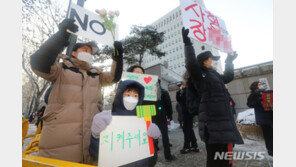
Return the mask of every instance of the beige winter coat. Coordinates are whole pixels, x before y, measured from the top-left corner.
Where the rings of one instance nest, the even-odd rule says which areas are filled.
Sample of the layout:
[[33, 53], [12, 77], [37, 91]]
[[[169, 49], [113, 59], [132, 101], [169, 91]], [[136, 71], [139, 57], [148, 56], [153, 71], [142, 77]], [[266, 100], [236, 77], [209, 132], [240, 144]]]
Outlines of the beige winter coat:
[[102, 99], [101, 94], [101, 87], [106, 86], [111, 84], [113, 80], [117, 62], [113, 61], [111, 72], [102, 72], [102, 69], [91, 69], [88, 64], [77, 59], [66, 56], [58, 55], [63, 58], [63, 63], [59, 63], [57, 57], [57, 60], [52, 66], [49, 74], [37, 71], [33, 71], [39, 76], [54, 83], [53, 89], [50, 94], [48, 104], [43, 117], [44, 122], [39, 144], [39, 156], [75, 162], [93, 164], [92, 159], [89, 154], [88, 148], [89, 149], [91, 133], [90, 129], [94, 115], [102, 111], [98, 105]]

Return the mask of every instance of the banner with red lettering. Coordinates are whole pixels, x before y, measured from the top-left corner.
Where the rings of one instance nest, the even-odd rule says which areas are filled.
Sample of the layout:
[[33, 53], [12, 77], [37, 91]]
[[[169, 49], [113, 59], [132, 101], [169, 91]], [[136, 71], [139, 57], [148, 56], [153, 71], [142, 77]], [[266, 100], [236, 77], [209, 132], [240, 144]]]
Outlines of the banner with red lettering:
[[265, 91], [267, 92], [262, 92], [262, 100], [261, 102], [263, 107], [265, 111], [273, 111], [273, 91]]
[[226, 28], [224, 21], [220, 18], [216, 16], [206, 9], [197, 3], [190, 0], [180, 0], [180, 5], [183, 17], [183, 19], [184, 27], [190, 30], [189, 35], [190, 37], [194, 39], [212, 46], [224, 52], [228, 53], [232, 53], [231, 42], [230, 36]]

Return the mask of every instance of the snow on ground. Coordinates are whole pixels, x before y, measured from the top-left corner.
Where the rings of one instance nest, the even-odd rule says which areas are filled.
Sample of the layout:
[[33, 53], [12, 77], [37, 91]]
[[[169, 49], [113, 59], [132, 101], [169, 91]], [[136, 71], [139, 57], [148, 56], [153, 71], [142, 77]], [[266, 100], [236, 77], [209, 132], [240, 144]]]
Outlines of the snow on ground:
[[241, 124], [255, 124], [255, 116], [254, 109], [250, 109], [243, 111], [239, 113], [238, 114], [237, 118], [237, 122]]
[[[183, 147], [184, 137], [182, 129], [178, 128], [174, 130], [169, 132], [169, 138], [172, 145], [171, 150], [172, 154], [176, 155], [177, 160], [170, 162], [166, 162], [164, 158], [162, 143], [162, 140], [160, 136], [159, 142], [159, 146], [160, 150], [158, 152], [158, 161], [155, 167], [168, 167], [166, 166], [175, 167], [206, 167], [206, 151], [204, 142], [201, 141], [198, 131], [198, 127], [194, 127], [194, 130], [197, 140], [200, 151], [199, 153], [195, 153], [181, 154], [180, 151]], [[265, 156], [263, 160], [237, 160], [233, 162], [233, 167], [273, 167], [273, 161], [272, 157], [268, 156], [264, 141], [262, 140], [252, 140], [244, 139], [244, 145], [235, 145], [234, 150], [236, 152], [240, 151], [259, 152], [264, 152]]]
[[[175, 167], [206, 167], [206, 151], [204, 142], [201, 141], [198, 131], [198, 127], [194, 126], [194, 130], [197, 140], [200, 151], [199, 153], [191, 153], [183, 155], [179, 152], [183, 148], [184, 136], [182, 130], [177, 123], [171, 122], [174, 127], [169, 133], [170, 142], [172, 145], [171, 150], [172, 154], [176, 155], [177, 160], [170, 162], [166, 162], [164, 158], [162, 143], [162, 139], [160, 136], [159, 143], [158, 160], [155, 167], [168, 167], [166, 166]], [[233, 167], [273, 167], [273, 158], [267, 155], [267, 151], [265, 147], [265, 144], [263, 140], [254, 140], [244, 139], [244, 145], [235, 145], [234, 152], [242, 151], [257, 152], [264, 152], [265, 156], [263, 160], [235, 160], [233, 163]], [[36, 126], [34, 124], [30, 124], [28, 134], [34, 134], [36, 130]], [[24, 141], [23, 150], [24, 150], [33, 138], [28, 138]], [[36, 156], [36, 153], [31, 154]], [[249, 114], [244, 114], [247, 115]]]
[[170, 120], [170, 125], [168, 125], [168, 131], [172, 131], [180, 127], [180, 124], [176, 123], [172, 120], [171, 122]]

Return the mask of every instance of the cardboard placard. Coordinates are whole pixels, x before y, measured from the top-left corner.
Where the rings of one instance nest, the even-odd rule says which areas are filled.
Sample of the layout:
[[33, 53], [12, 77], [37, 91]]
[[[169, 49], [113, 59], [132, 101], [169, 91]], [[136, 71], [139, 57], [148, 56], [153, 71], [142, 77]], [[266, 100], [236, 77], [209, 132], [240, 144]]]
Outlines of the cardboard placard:
[[114, 167], [123, 165], [127, 164], [143, 159], [144, 159], [154, 155], [150, 153], [147, 132], [147, 127], [144, 118], [139, 118], [136, 116], [112, 116], [112, 120], [105, 130], [101, 132], [100, 136], [99, 151], [99, 158], [98, 167]]
[[261, 102], [263, 107], [265, 111], [273, 111], [273, 93], [272, 91], [268, 91], [266, 92], [262, 92], [262, 97], [263, 101]]
[[158, 76], [154, 75], [142, 74], [126, 72], [123, 72], [122, 75], [121, 79], [124, 80], [133, 80], [137, 81], [143, 85], [145, 89], [145, 91], [144, 100], [151, 101], [157, 101], [157, 88]]
[[209, 11], [208, 10], [197, 3], [193, 1], [189, 0], [180, 0], [180, 6], [183, 18], [184, 27], [188, 29], [189, 29], [189, 37], [212, 46], [224, 52], [228, 53], [232, 53], [231, 42], [230, 35], [229, 35], [224, 22], [222, 19], [214, 15]]
[[70, 13], [69, 17], [72, 19], [75, 19], [75, 23], [79, 28], [78, 32], [76, 34], [89, 39], [97, 41], [99, 43], [108, 45], [112, 45], [113, 43], [113, 38], [111, 32], [112, 31], [107, 30], [103, 24], [104, 20], [97, 15], [99, 14], [96, 14], [84, 8], [73, 3], [71, 3], [70, 9]]

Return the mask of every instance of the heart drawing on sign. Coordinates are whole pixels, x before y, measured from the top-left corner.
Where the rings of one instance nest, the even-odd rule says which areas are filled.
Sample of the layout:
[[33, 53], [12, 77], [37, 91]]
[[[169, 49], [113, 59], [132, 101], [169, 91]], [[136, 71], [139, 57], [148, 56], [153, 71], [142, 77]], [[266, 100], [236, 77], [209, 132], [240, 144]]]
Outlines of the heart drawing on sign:
[[147, 78], [144, 77], [144, 80], [147, 85], [152, 79], [152, 77], [150, 76]]

